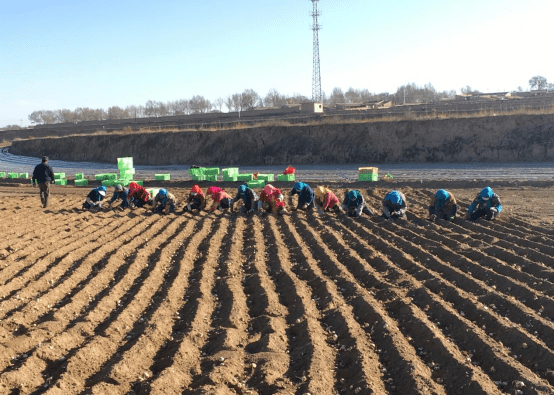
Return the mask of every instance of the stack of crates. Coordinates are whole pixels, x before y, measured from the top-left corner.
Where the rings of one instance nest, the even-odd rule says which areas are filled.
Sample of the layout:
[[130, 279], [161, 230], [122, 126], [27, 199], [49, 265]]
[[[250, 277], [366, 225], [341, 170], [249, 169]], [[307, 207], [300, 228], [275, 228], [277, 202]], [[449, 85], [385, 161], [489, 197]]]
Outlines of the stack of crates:
[[281, 174], [277, 175], [277, 180], [280, 181], [295, 181], [295, 174]]
[[189, 175], [190, 175], [192, 180], [197, 181], [205, 181], [206, 179], [204, 175], [203, 170], [205, 168], [190, 168], [189, 171]]
[[62, 173], [54, 173], [55, 183], [57, 185], [67, 185], [67, 181], [65, 173], [61, 172]]
[[237, 179], [237, 181], [248, 182], [252, 181], [254, 180], [254, 176], [251, 172], [250, 174], [238, 174], [236, 175]]
[[29, 178], [29, 173], [20, 173], [19, 175], [19, 179], [20, 178], [26, 179]]
[[19, 177], [19, 174], [16, 172], [9, 172], [7, 175], [7, 177], [11, 179], [15, 179]]
[[358, 181], [377, 181], [379, 180], [378, 173], [378, 168], [376, 167], [360, 167], [359, 170], [359, 174]]
[[6, 172], [0, 172], [0, 178], [5, 178], [6, 176]]
[[87, 186], [88, 184], [88, 180], [84, 178], [84, 173], [77, 173], [75, 176], [75, 186]]
[[118, 177], [117, 173], [106, 173], [102, 175], [104, 176], [104, 178], [101, 183], [105, 187], [117, 185]]
[[119, 174], [119, 178], [117, 178], [113, 181], [113, 185], [121, 184], [123, 186], [128, 186], [133, 179], [134, 179], [135, 171], [133, 160], [133, 157], [120, 157], [122, 158], [117, 158]]
[[222, 170], [222, 173], [223, 181], [232, 182], [236, 182], [237, 180], [237, 176], [239, 173], [239, 168], [227, 168]]
[[169, 181], [170, 179], [170, 174], [155, 174], [155, 180], [158, 181]]
[[204, 180], [213, 182], [217, 181], [217, 178], [220, 172], [220, 169], [216, 167], [214, 168], [200, 168], [203, 169], [203, 173], [206, 178], [207, 179]]

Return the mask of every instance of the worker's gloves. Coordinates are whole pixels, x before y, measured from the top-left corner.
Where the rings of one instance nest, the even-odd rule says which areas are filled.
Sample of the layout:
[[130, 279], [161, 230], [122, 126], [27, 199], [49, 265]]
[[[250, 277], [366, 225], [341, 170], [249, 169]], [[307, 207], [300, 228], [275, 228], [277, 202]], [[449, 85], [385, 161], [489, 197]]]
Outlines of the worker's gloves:
[[493, 220], [498, 213], [497, 209], [495, 208], [490, 208], [489, 211], [488, 216], [487, 216], [489, 220]]
[[300, 208], [303, 210], [307, 210], [308, 206], [309, 205], [304, 205]]

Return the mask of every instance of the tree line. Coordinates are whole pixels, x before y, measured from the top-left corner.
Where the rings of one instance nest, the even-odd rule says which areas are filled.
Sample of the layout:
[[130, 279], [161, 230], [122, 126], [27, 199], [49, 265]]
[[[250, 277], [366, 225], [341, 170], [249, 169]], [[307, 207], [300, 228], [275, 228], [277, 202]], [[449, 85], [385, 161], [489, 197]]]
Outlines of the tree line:
[[[271, 89], [263, 98], [254, 89], [246, 89], [241, 93], [237, 93], [211, 101], [200, 95], [196, 95], [191, 98], [165, 102], [149, 100], [143, 105], [131, 105], [124, 108], [117, 106], [110, 107], [106, 110], [79, 107], [72, 111], [68, 109], [34, 111], [28, 117], [30, 122], [34, 124], [49, 124], [122, 119], [186, 115], [213, 112], [221, 112], [224, 105], [229, 112], [238, 112], [260, 107], [267, 108], [279, 108], [287, 105], [298, 104], [310, 101], [308, 97], [295, 93], [291, 95], [282, 94], [275, 89]], [[373, 93], [366, 89], [355, 89], [351, 87], [345, 92], [339, 87], [334, 88], [329, 95], [322, 93], [324, 105], [331, 106], [341, 103], [362, 103], [374, 101], [391, 101], [394, 105], [411, 104], [424, 104], [438, 101], [444, 99], [453, 99], [456, 94], [455, 90], [438, 92], [431, 83], [420, 86], [414, 83], [408, 83], [397, 88], [396, 93]], [[539, 76], [534, 76], [529, 82], [531, 89], [554, 89], [554, 84], [548, 84], [546, 78]], [[460, 88], [461, 94], [474, 94], [480, 92], [468, 86]], [[518, 87], [517, 91], [521, 92], [522, 88]]]

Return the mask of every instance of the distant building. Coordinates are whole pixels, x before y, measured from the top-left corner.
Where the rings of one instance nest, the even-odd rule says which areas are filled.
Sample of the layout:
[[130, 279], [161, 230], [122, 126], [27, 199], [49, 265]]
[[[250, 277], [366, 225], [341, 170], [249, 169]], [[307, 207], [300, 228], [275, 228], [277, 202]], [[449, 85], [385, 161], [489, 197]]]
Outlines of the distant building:
[[314, 113], [323, 113], [323, 105], [322, 103], [312, 102], [308, 102], [306, 103], [301, 103], [300, 108], [301, 112]]

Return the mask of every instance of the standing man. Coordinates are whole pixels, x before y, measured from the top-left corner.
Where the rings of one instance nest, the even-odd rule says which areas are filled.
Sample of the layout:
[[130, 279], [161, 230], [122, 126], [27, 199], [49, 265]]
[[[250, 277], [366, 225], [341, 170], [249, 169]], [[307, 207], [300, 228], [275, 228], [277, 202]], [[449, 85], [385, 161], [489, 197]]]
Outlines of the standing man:
[[36, 187], [37, 183], [39, 187], [41, 201], [43, 205], [43, 208], [47, 208], [49, 196], [50, 191], [49, 188], [49, 184], [53, 184], [55, 179], [54, 174], [52, 167], [48, 164], [48, 160], [49, 160], [47, 156], [42, 156], [42, 163], [36, 166], [33, 172], [32, 181], [33, 187]]

